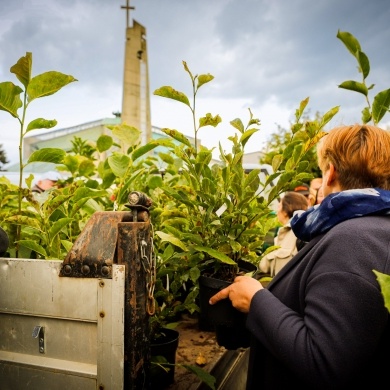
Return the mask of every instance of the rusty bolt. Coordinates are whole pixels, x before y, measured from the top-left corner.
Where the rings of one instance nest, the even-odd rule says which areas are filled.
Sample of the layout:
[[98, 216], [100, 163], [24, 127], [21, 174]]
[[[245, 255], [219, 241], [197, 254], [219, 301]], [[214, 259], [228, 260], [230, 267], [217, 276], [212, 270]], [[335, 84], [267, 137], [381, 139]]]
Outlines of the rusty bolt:
[[110, 268], [107, 266], [103, 266], [101, 270], [102, 275], [106, 276], [109, 275], [110, 271]]
[[102, 319], [103, 318], [105, 317], [105, 313], [104, 312], [100, 312], [99, 315]]
[[141, 205], [146, 207], [150, 207], [152, 203], [152, 200], [145, 194], [141, 192], [137, 191], [133, 191], [129, 194], [128, 199], [130, 205]]

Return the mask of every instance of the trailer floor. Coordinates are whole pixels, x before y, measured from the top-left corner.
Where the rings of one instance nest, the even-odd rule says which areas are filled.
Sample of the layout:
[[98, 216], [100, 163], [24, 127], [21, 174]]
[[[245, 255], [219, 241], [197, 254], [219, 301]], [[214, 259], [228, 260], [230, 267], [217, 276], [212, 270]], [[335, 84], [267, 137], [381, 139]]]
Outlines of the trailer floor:
[[209, 372], [211, 372], [217, 363], [227, 350], [223, 347], [219, 346], [216, 341], [216, 337], [214, 332], [200, 331], [198, 325], [198, 319], [189, 317], [184, 317], [176, 329], [180, 332], [179, 341], [179, 346], [176, 355], [175, 382], [166, 389], [171, 390], [194, 390], [198, 388], [201, 382], [195, 374], [180, 366], [180, 364], [194, 365], [200, 367]]

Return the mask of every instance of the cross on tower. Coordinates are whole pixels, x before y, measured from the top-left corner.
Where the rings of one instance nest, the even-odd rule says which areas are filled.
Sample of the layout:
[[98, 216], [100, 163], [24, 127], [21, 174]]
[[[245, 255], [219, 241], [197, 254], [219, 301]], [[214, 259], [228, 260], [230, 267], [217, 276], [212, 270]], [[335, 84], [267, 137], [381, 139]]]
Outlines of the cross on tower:
[[126, 9], [126, 26], [128, 29], [129, 25], [129, 16], [130, 10], [134, 10], [136, 8], [134, 7], [129, 5], [129, 1], [131, 0], [126, 0], [126, 6], [121, 6], [122, 9]]

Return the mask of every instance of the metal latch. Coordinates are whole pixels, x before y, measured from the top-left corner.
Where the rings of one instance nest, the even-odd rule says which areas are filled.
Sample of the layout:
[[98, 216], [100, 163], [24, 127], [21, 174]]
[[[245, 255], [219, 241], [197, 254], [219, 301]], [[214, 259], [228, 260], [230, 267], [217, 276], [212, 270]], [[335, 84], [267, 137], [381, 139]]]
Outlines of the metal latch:
[[38, 338], [39, 342], [39, 352], [43, 354], [44, 352], [45, 354], [44, 336], [44, 327], [42, 326], [35, 326], [33, 331], [32, 336], [34, 338]]

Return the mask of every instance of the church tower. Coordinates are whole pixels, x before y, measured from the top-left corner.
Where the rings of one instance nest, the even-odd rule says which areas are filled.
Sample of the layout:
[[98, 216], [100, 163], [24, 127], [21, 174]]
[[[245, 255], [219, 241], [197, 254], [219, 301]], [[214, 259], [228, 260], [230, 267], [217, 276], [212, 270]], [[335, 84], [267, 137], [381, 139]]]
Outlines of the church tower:
[[124, 71], [123, 86], [122, 109], [121, 117], [122, 123], [135, 127], [141, 131], [141, 144], [143, 145], [152, 139], [152, 132], [150, 108], [149, 77], [146, 32], [146, 28], [134, 20], [130, 27], [130, 10], [135, 9], [128, 4], [130, 0], [126, 0], [126, 6], [121, 6], [121, 8], [126, 10], [126, 37], [125, 48]]

